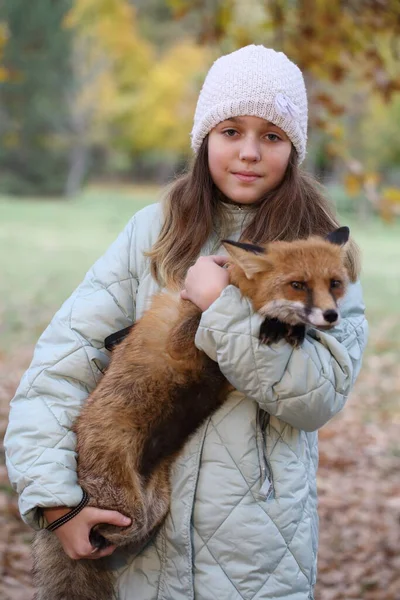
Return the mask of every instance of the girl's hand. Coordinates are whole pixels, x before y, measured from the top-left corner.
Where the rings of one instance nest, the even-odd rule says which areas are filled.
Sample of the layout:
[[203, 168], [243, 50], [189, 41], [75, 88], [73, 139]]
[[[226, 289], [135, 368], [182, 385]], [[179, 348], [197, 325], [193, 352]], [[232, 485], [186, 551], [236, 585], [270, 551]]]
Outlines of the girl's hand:
[[[84, 558], [87, 559], [95, 559], [104, 557], [113, 553], [116, 547], [115, 545], [106, 548], [102, 550], [95, 549], [90, 543], [89, 538], [89, 534], [92, 527], [97, 524], [104, 523], [125, 527], [131, 523], [131, 520], [120, 513], [116, 511], [104, 510], [93, 507], [85, 507], [72, 519], [54, 531], [54, 533], [58, 538], [66, 554], [72, 559], [76, 560]], [[64, 508], [55, 508], [53, 509], [46, 509], [43, 511], [49, 524], [70, 511], [70, 509]]]
[[214, 255], [205, 257], [199, 257], [194, 265], [189, 268], [184, 284], [184, 288], [181, 292], [181, 298], [193, 302], [203, 312], [217, 299], [225, 287], [229, 286], [229, 275], [227, 271], [222, 268], [228, 260], [228, 257]]

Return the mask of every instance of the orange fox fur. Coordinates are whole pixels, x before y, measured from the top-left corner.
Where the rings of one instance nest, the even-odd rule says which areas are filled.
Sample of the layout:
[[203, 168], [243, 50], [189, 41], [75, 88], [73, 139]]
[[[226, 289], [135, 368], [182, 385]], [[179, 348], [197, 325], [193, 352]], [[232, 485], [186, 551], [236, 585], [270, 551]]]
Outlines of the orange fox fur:
[[[104, 377], [89, 398], [74, 426], [77, 436], [78, 468], [79, 483], [89, 496], [91, 506], [119, 511], [132, 519], [132, 524], [125, 528], [102, 524], [92, 529], [91, 542], [101, 547], [109, 544], [137, 546], [147, 540], [168, 513], [170, 498], [170, 466], [186, 440], [205, 419], [223, 403], [231, 387], [220, 371], [218, 365], [195, 347], [194, 338], [201, 316], [200, 310], [190, 302], [181, 300], [178, 294], [163, 292], [153, 297], [151, 307], [135, 325], [128, 337], [113, 351], [110, 365]], [[270, 343], [285, 337], [294, 346], [301, 344], [307, 324], [313, 324], [309, 317], [315, 309], [314, 321], [328, 315], [328, 320], [320, 325], [328, 328], [335, 324], [332, 319], [337, 310], [337, 301], [345, 292], [348, 280], [344, 246], [348, 236], [348, 228], [342, 228], [331, 234], [330, 241], [314, 237], [307, 240], [291, 242], [274, 242], [262, 247], [225, 241], [225, 247], [231, 255], [229, 270], [230, 280], [265, 318], [260, 330], [260, 341]], [[37, 590], [36, 600], [109, 600], [113, 598], [113, 578], [106, 559], [74, 561], [67, 557], [54, 534], [44, 530], [36, 534], [34, 542], [34, 577]]]

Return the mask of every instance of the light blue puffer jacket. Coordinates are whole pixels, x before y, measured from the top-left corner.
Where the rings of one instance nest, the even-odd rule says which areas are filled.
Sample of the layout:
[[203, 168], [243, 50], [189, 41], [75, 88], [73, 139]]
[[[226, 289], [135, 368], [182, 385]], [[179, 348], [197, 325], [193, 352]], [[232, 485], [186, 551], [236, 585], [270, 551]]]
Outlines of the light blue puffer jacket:
[[[316, 472], [318, 459], [317, 430], [342, 408], [360, 369], [367, 333], [360, 284], [351, 285], [341, 308], [343, 318], [339, 326], [328, 333], [310, 329], [302, 348], [294, 349], [284, 341], [267, 347], [257, 343], [261, 319], [234, 286], [228, 286], [202, 317], [195, 344], [215, 360], [236, 389], [224, 405], [190, 439], [173, 467], [171, 510], [159, 533], [136, 557], [119, 550], [111, 558], [118, 577], [117, 596], [121, 600], [312, 600], [316, 573], [318, 527], [316, 485]], [[76, 506], [83, 495], [76, 479], [75, 437], [70, 428], [82, 404], [98, 382], [110, 356], [104, 348], [104, 338], [141, 317], [151, 295], [159, 289], [149, 272], [149, 262], [142, 253], [151, 247], [158, 235], [162, 220], [160, 205], [151, 205], [136, 214], [110, 249], [92, 268], [80, 286], [58, 312], [38, 342], [32, 364], [24, 376], [11, 404], [10, 421], [5, 440], [9, 476], [20, 497], [20, 509], [23, 519], [35, 528], [45, 525], [39, 507]], [[229, 207], [236, 230], [230, 238], [237, 239], [247, 215]], [[217, 235], [212, 235], [201, 254], [222, 253]]]

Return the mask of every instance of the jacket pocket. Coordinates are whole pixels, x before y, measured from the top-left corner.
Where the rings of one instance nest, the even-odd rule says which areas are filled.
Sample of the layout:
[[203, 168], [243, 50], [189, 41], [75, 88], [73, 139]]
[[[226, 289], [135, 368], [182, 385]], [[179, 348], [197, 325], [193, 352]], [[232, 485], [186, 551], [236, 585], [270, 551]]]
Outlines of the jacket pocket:
[[269, 420], [269, 414], [258, 406], [256, 425], [256, 439], [260, 471], [260, 476], [261, 486], [258, 492], [261, 499], [265, 501], [274, 497], [274, 485], [272, 468], [267, 455], [266, 440], [266, 430]]

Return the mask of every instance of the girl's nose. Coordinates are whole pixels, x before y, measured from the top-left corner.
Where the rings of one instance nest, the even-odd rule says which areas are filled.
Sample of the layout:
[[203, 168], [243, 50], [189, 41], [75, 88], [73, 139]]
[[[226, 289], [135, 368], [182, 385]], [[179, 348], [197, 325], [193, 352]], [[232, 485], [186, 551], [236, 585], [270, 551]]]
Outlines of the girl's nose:
[[261, 156], [259, 144], [257, 141], [249, 139], [244, 139], [240, 149], [240, 160], [247, 162], [257, 162], [261, 160]]

